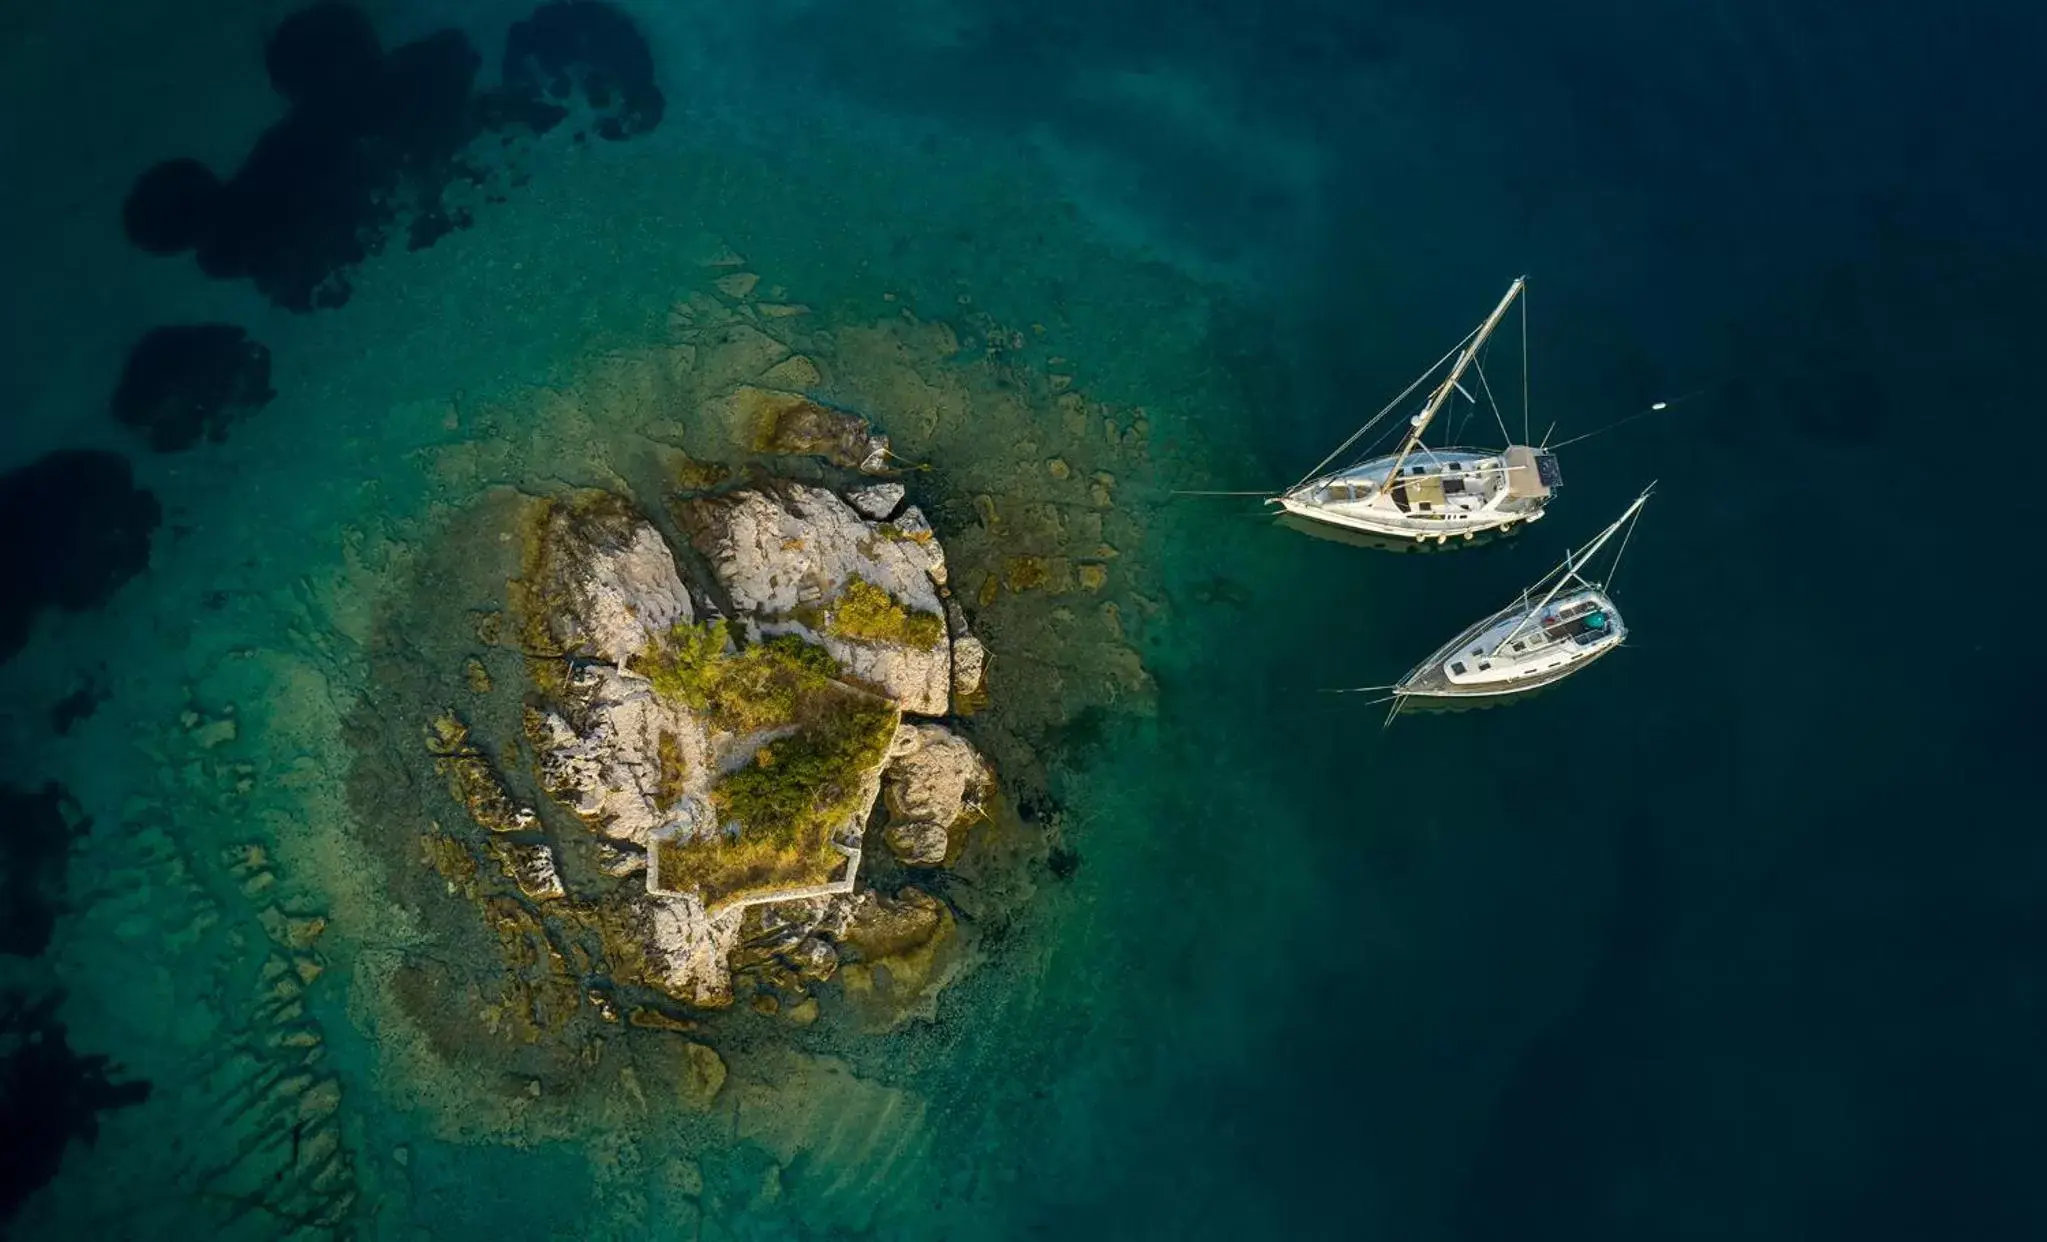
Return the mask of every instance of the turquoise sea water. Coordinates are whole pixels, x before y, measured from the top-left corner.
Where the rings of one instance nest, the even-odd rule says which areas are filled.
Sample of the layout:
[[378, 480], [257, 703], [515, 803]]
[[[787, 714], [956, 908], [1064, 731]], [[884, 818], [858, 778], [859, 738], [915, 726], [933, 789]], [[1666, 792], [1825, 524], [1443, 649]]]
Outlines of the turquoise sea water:
[[[73, 448], [103, 451], [89, 502], [79, 473], [7, 497], [10, 584], [31, 627], [5, 663], [4, 1080], [10, 1150], [1, 1228], [23, 1238], [2038, 1237], [2047, 858], [2028, 796], [2037, 670], [2003, 634], [2025, 629], [2043, 137], [2024, 91], [2047, 57], [2047, 22], [2018, 8], [1723, 4], [1426, 11], [1424, 7], [776, 3], [627, 5], [663, 106], [633, 108], [636, 53], [547, 26], [540, 42], [612, 68], [607, 114], [639, 118], [614, 141], [579, 113], [545, 135], [477, 138], [471, 226], [353, 263], [344, 305], [292, 310], [294, 280], [208, 279], [192, 255], [150, 256], [123, 234], [123, 202], [144, 169], [187, 154], [226, 174], [285, 113], [262, 49], [293, 5], [19, 7], [5, 43], [4, 469]], [[1029, 900], [925, 1019], [885, 1036], [734, 1022], [708, 1030], [732, 1076], [708, 1115], [637, 1101], [623, 1085], [530, 1105], [474, 1064], [442, 1068], [378, 1001], [394, 960], [436, 950], [388, 906], [376, 841], [437, 814], [434, 789], [393, 785], [371, 824], [348, 781], [417, 725], [377, 717], [420, 570], [490, 486], [616, 485], [643, 470], [648, 428], [690, 417], [632, 378], [720, 246], [834, 331], [899, 315], [1025, 330], [1024, 365], [1150, 420], [1150, 469], [1132, 470], [1117, 501], [1140, 531], [1112, 588], [1152, 682], [1034, 736], [1072, 874], [1028, 863]], [[1457, 555], [1385, 557], [1274, 528], [1237, 500], [1170, 498], [1167, 488], [1264, 488], [1298, 475], [1528, 273], [1535, 418], [1569, 437], [1668, 399], [1676, 408], [1570, 450], [1564, 499], [1522, 540]], [[1617, 585], [1636, 640], [1586, 676], [1513, 709], [1400, 721], [1322, 689], [1386, 681], [1596, 529], [1652, 478], [1661, 482]], [[155, 326], [230, 323], [269, 349], [272, 398], [173, 452], [108, 414], [130, 347]], [[472, 41], [488, 88], [524, 6], [363, 6], [386, 49], [452, 26]], [[317, 916], [319, 979], [282, 991], [264, 964]], [[288, 183], [343, 201], [351, 177], [310, 138]], [[998, 695], [1040, 691], [1024, 657], [994, 634]], [[939, 473], [971, 478], [972, 433], [945, 438]], [[930, 481], [942, 538], [974, 509]]]

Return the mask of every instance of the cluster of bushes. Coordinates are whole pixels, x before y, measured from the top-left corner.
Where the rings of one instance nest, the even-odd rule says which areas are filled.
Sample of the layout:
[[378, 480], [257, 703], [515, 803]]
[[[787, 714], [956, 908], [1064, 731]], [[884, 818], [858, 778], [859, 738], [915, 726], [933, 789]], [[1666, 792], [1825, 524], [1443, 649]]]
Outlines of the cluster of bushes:
[[[707, 715], [715, 727], [736, 733], [794, 727], [792, 731], [758, 748], [751, 763], [722, 777], [709, 794], [721, 821], [737, 830], [710, 838], [661, 842], [660, 885], [672, 891], [697, 890], [711, 907], [751, 893], [824, 882], [834, 877], [844, 860], [831, 838], [857, 812], [866, 777], [884, 761], [899, 718], [893, 703], [837, 684], [838, 666], [824, 650], [793, 636], [778, 636], [734, 650], [724, 621], [678, 626], [632, 662], [660, 693]], [[663, 796], [679, 795], [684, 774], [679, 746], [671, 756], [665, 737], [661, 755]]]
[[795, 722], [805, 697], [825, 688], [839, 673], [838, 665], [825, 650], [792, 635], [775, 636], [732, 651], [728, 624], [720, 620], [699, 625], [677, 624], [665, 638], [631, 661], [634, 670], [649, 678], [657, 692], [708, 714], [714, 727], [741, 734]]
[[738, 821], [743, 836], [789, 844], [838, 825], [856, 810], [863, 777], [883, 761], [896, 728], [897, 714], [886, 702], [848, 693], [793, 734], [761, 747], [751, 764], [723, 777], [711, 797], [723, 817]]
[[827, 613], [825, 627], [828, 632], [852, 641], [901, 643], [928, 650], [936, 647], [945, 637], [944, 619], [936, 613], [909, 610], [881, 587], [856, 576], [850, 579]]

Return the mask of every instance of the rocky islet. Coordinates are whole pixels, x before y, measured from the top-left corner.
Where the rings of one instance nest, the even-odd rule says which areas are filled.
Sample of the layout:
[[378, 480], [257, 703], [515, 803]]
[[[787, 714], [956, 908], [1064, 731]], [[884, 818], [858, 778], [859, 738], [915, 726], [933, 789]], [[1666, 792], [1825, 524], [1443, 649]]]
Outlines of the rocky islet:
[[[427, 851], [430, 864], [456, 871], [500, 924], [543, 930], [550, 920], [593, 929], [602, 974], [636, 1013], [666, 1005], [719, 1009], [733, 1001], [734, 958], [796, 987], [829, 979], [864, 925], [919, 899], [862, 888], [862, 854], [876, 808], [885, 808], [877, 835], [899, 864], [931, 869], [994, 795], [993, 772], [968, 741], [941, 723], [958, 697], [977, 695], [986, 664], [976, 642], [962, 624], [948, 624], [943, 550], [897, 484], [847, 486], [874, 511], [876, 490], [896, 489], [887, 518], [865, 516], [839, 490], [774, 476], [703, 494], [677, 491], [663, 514], [685, 542], [674, 547], [649, 515], [617, 493], [589, 490], [530, 502], [522, 518], [520, 576], [507, 586], [530, 683], [520, 702], [524, 749], [479, 745], [463, 717], [452, 709], [427, 723], [425, 743], [452, 796], [478, 829], [475, 838], [442, 836]], [[520, 803], [493, 753], [531, 755], [521, 774], [565, 815]], [[559, 852], [600, 860], [587, 883]], [[926, 941], [949, 929], [936, 915], [919, 922]], [[484, 863], [504, 881], [477, 881]], [[964, 670], [954, 653], [975, 644]]]

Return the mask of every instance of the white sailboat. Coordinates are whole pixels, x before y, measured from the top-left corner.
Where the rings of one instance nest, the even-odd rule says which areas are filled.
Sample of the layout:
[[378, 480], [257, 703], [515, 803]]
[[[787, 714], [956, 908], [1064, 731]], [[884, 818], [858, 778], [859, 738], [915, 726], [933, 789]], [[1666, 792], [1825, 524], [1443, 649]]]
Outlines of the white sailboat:
[[1560, 681], [1621, 646], [1629, 631], [1606, 589], [1628, 544], [1625, 536], [1604, 581], [1585, 577], [1585, 570], [1611, 538], [1625, 528], [1628, 536], [1653, 489], [1653, 483], [1610, 525], [1584, 547], [1567, 555], [1563, 563], [1525, 590], [1515, 602], [1466, 628], [1391, 687], [1394, 705], [1388, 719], [1416, 700], [1446, 706], [1449, 701], [1515, 695]]
[[[1298, 484], [1267, 501], [1306, 521], [1398, 541], [1448, 543], [1538, 520], [1562, 479], [1555, 454], [1542, 447], [1510, 443], [1501, 448], [1427, 447], [1422, 436], [1456, 394], [1478, 404], [1461, 381], [1473, 368], [1500, 425], [1502, 440], [1511, 440], [1478, 360], [1482, 349], [1525, 287], [1525, 278], [1516, 279], [1490, 315], [1468, 336], [1327, 457]], [[1324, 473], [1329, 464], [1350, 449], [1446, 363], [1451, 364], [1394, 450]], [[1523, 321], [1524, 402], [1526, 387], [1526, 323], [1524, 302]]]

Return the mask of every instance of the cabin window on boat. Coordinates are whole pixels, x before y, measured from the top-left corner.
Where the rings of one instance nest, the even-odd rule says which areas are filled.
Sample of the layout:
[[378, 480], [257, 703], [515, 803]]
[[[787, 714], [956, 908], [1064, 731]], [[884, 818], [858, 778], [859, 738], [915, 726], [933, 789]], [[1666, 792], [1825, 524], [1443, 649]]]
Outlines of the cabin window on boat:
[[1467, 671], [1466, 665], [1460, 662], [1452, 662], [1449, 667], [1451, 672], [1456, 675], [1464, 675]]

